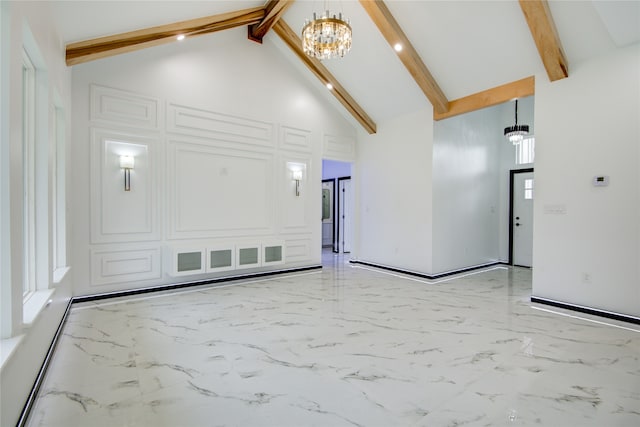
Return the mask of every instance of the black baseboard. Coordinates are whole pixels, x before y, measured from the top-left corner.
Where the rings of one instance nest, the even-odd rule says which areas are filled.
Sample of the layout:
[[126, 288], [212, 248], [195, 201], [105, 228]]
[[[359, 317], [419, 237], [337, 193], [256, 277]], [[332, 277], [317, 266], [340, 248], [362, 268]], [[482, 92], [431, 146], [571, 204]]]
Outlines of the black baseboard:
[[37, 376], [27, 400], [24, 406], [17, 424], [18, 427], [22, 427], [25, 426], [36, 399], [43, 381], [50, 362], [61, 335], [64, 324], [65, 324], [73, 302], [73, 298], [71, 298], [67, 304], [67, 306], [60, 322], [57, 328], [53, 338]]
[[437, 279], [472, 271], [486, 268], [498, 265], [509, 265], [503, 262], [494, 262], [485, 264], [451, 271], [434, 275], [430, 275], [401, 269], [358, 260], [350, 260], [350, 264], [358, 264], [368, 266], [385, 270], [399, 273], [431, 280]]
[[534, 303], [542, 304], [592, 315], [606, 318], [640, 325], [640, 318], [628, 315], [606, 311], [588, 307], [581, 306], [539, 297], [531, 296], [530, 300]]
[[172, 290], [211, 284], [222, 283], [239, 280], [244, 280], [270, 276], [291, 273], [320, 269], [323, 267], [320, 265], [296, 268], [247, 274], [234, 276], [227, 276], [199, 281], [179, 283], [177, 284], [162, 285], [136, 289], [110, 292], [109, 293], [95, 294], [73, 297], [73, 303], [77, 303], [128, 296]]

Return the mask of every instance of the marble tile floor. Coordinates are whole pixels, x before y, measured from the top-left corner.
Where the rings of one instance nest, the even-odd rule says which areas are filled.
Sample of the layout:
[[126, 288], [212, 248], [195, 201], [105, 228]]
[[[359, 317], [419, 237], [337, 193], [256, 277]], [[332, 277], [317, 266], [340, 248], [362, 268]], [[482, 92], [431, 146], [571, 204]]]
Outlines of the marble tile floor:
[[236, 283], [74, 305], [27, 425], [34, 426], [545, 426], [640, 426], [640, 326], [530, 304], [531, 274], [527, 269], [497, 267], [436, 281], [423, 280], [347, 264], [328, 253], [325, 269]]

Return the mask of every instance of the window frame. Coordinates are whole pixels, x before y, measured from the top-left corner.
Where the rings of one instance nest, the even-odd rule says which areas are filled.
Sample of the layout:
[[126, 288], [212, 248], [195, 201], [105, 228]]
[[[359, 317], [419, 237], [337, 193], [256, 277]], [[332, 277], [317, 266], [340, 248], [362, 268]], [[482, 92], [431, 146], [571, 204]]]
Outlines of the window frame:
[[515, 146], [515, 165], [522, 165], [533, 164], [535, 160], [535, 136], [531, 135], [525, 138], [517, 144]]
[[36, 68], [26, 49], [23, 49], [22, 63], [22, 157], [23, 210], [22, 214], [23, 268], [22, 286], [23, 302], [27, 301], [37, 290], [36, 283], [36, 194], [36, 152]]

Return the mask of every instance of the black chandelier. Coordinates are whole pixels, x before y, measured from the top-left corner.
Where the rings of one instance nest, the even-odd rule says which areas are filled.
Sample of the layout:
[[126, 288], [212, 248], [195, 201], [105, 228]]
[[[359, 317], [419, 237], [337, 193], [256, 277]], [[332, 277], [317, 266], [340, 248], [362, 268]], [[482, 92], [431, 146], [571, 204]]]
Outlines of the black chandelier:
[[525, 135], [529, 133], [529, 125], [518, 125], [518, 101], [516, 98], [515, 103], [515, 125], [504, 128], [504, 136], [515, 145], [519, 143], [523, 140]]

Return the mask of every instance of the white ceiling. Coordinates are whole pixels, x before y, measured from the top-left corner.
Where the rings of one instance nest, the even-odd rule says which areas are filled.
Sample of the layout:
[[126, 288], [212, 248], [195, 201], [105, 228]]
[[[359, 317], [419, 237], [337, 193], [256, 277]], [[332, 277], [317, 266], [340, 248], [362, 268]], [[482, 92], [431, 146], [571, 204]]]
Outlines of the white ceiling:
[[[516, 0], [497, 1], [475, 0], [466, 1], [386, 0], [386, 4], [409, 38], [447, 97], [451, 100], [539, 73], [546, 74], [519, 4]], [[343, 59], [323, 61], [345, 88], [376, 122], [429, 106], [428, 101], [358, 2], [354, 0], [328, 1], [330, 10], [342, 11], [351, 21], [354, 37], [352, 51]], [[263, 1], [54, 1], [47, 2], [66, 43], [250, 7], [263, 5]], [[570, 76], [572, 64], [603, 54], [616, 47], [638, 42], [640, 38], [640, 1], [577, 1], [551, 0], [550, 6], [569, 64]], [[299, 31], [305, 19], [323, 7], [324, 1], [297, 0], [285, 13], [284, 19], [294, 30]], [[266, 43], [274, 43], [293, 66], [308, 75], [312, 84], [321, 85], [274, 33], [266, 35]], [[203, 37], [216, 37], [214, 33]]]

